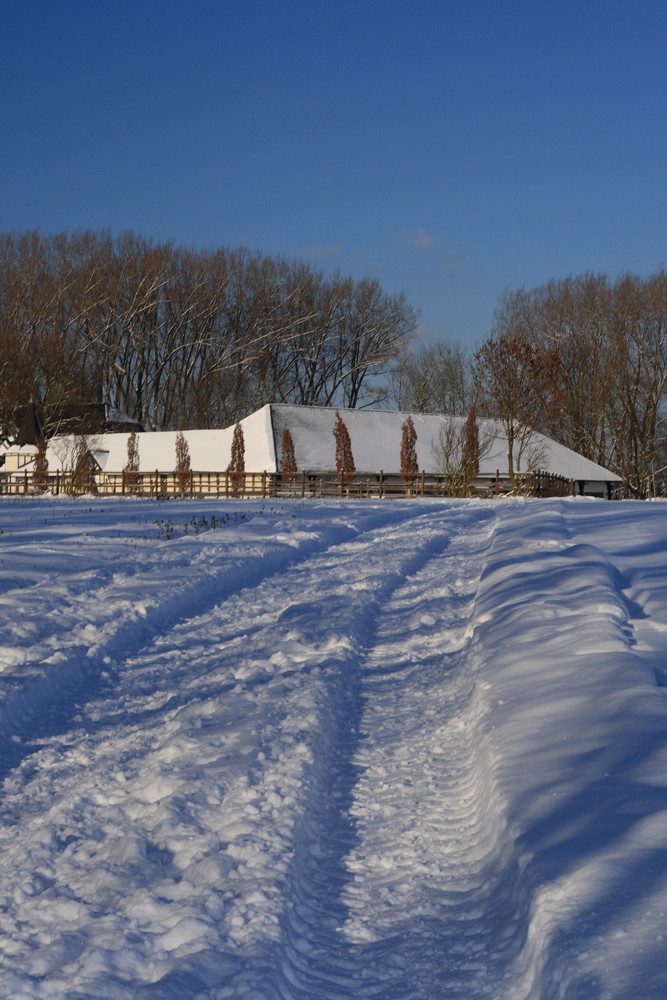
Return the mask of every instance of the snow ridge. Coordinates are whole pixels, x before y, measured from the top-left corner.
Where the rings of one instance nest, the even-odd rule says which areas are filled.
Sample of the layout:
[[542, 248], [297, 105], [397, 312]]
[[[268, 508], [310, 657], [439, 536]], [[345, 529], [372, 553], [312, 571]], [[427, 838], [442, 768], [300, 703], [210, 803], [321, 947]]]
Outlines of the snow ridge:
[[[502, 1000], [578, 1000], [658, 996], [667, 987], [661, 937], [643, 911], [642, 899], [652, 896], [652, 871], [664, 862], [667, 704], [657, 693], [645, 652], [638, 647], [632, 615], [644, 613], [632, 598], [631, 580], [623, 560], [614, 556], [614, 549], [623, 549], [623, 534], [614, 539], [615, 508], [605, 508], [589, 518], [585, 507], [573, 509], [567, 502], [554, 502], [549, 510], [509, 511], [494, 537], [478, 600], [478, 623], [472, 655], [490, 708], [485, 719], [499, 792], [517, 850], [520, 871], [518, 916], [524, 937], [523, 947], [506, 969], [494, 995]], [[654, 538], [653, 547], [665, 553], [665, 516], [661, 516], [663, 536]], [[640, 577], [646, 575], [635, 555], [630, 564]], [[605, 911], [602, 932], [597, 909]], [[604, 539], [606, 551], [594, 542]]]

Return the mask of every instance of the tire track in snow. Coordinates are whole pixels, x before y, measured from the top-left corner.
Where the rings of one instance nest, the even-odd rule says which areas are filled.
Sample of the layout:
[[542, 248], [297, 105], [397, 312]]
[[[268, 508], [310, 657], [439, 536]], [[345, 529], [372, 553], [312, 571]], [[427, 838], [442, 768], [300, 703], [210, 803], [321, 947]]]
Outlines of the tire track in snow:
[[[308, 815], [312, 777], [321, 762], [320, 735], [332, 694], [354, 664], [387, 595], [437, 547], [448, 544], [440, 509], [422, 506], [376, 512], [352, 540], [303, 554], [276, 579], [268, 573], [258, 585], [233, 593], [215, 605], [206, 589], [208, 607], [170, 627], [156, 628], [150, 640], [128, 648], [106, 687], [91, 683], [76, 695], [86, 706], [51, 738], [6, 780], [0, 819], [5, 939], [12, 947], [2, 961], [3, 974], [15, 996], [39, 979], [39, 997], [60, 997], [64, 975], [71, 997], [101, 995], [137, 1000], [141, 997], [250, 996], [256, 982], [270, 982], [266, 995], [276, 1000], [275, 950], [290, 860]], [[115, 974], [100, 973], [100, 955], [107, 956], [113, 940]]]
[[[346, 916], [339, 898], [347, 876], [341, 862], [353, 843], [354, 831], [346, 811], [356, 769], [350, 762], [358, 740], [358, 725], [363, 706], [360, 666], [366, 651], [374, 642], [377, 622], [387, 601], [406, 578], [448, 545], [462, 514], [453, 509], [443, 512], [441, 507], [412, 518], [409, 524], [385, 528], [359, 542], [353, 541], [299, 568], [288, 582], [283, 580], [282, 600], [287, 604], [275, 630], [298, 642], [309, 643], [313, 652], [326, 648], [333, 635], [342, 640], [337, 652], [321, 665], [321, 674], [310, 705], [315, 709], [307, 738], [311, 754], [305, 765], [299, 816], [294, 829], [295, 855], [284, 897], [287, 904], [282, 920], [282, 937], [260, 973], [256, 960], [234, 982], [211, 996], [271, 998], [301, 996], [338, 996], [335, 982], [348, 982], [348, 956], [339, 952], [337, 928]], [[319, 926], [324, 938], [312, 939], [313, 928]], [[477, 510], [477, 518], [490, 518], [489, 510]], [[321, 992], [323, 981], [335, 991]]]
[[[153, 589], [154, 566], [146, 573], [142, 591], [143, 568], [139, 562], [129, 575], [125, 570], [115, 578], [108, 569], [74, 573], [72, 583], [63, 571], [63, 605], [45, 628], [43, 617], [39, 622], [41, 659], [19, 663], [18, 669], [5, 669], [1, 676], [0, 703], [0, 778], [34, 749], [34, 745], [63, 729], [83, 702], [113, 680], [118, 662], [139, 653], [175, 625], [275, 576], [355, 537], [362, 538], [365, 530], [363, 517], [359, 527], [345, 520], [324, 528], [319, 536], [303, 538], [296, 547], [292, 544], [278, 544], [256, 556], [226, 560], [224, 551], [209, 565], [196, 565], [197, 549], [166, 563], [163, 578], [174, 577], [158, 598], [146, 599]], [[367, 518], [374, 528], [403, 522], [411, 517], [410, 510], [385, 508]], [[22, 597], [24, 616], [34, 603], [38, 619], [40, 615], [40, 588], [33, 588], [35, 592]], [[169, 552], [169, 541], [155, 544]], [[7, 602], [13, 595], [9, 592], [2, 596]], [[229, 535], [229, 529], [223, 527], [222, 534]]]
[[[615, 865], [616, 838], [637, 833], [633, 816], [660, 821], [664, 805], [664, 699], [649, 686], [636, 658], [627, 597], [640, 603], [645, 567], [632, 579], [587, 530], [584, 547], [570, 530], [580, 505], [528, 503], [494, 505], [498, 526], [474, 604], [474, 636], [468, 647], [467, 627], [484, 550], [484, 507], [476, 525], [467, 520], [477, 507], [414, 506], [401, 528], [379, 526], [208, 607], [135, 649], [136, 659], [118, 664], [106, 689], [83, 691], [89, 698], [81, 717], [7, 777], [0, 806], [0, 996], [49, 1000], [344, 1000], [418, 1000], [455, 997], [522, 1000], [663, 995], [664, 960], [648, 905], [662, 899], [649, 891], [664, 859], [664, 830], [650, 824], [621, 849], [632, 864]], [[570, 847], [578, 826], [586, 833], [588, 861]], [[517, 841], [515, 848], [506, 836], [498, 795]], [[618, 915], [629, 921], [627, 937], [611, 932]], [[629, 712], [634, 724], [626, 732], [616, 721]], [[590, 707], [571, 711], [573, 694]], [[652, 956], [652, 982], [642, 963]], [[637, 787], [652, 772], [659, 781]], [[596, 788], [611, 769], [612, 783]], [[661, 708], [646, 730], [655, 703]]]
[[365, 653], [330, 687], [329, 724], [322, 736], [311, 775], [310, 798], [299, 834], [290, 895], [293, 905], [283, 917], [283, 945], [276, 959], [278, 984], [260, 994], [287, 1000], [327, 1000], [456, 997], [491, 997], [500, 970], [519, 947], [517, 860], [495, 795], [483, 737], [476, 726], [484, 710], [465, 658], [476, 589], [493, 529], [491, 516], [452, 511], [431, 521], [435, 535], [381, 599]]

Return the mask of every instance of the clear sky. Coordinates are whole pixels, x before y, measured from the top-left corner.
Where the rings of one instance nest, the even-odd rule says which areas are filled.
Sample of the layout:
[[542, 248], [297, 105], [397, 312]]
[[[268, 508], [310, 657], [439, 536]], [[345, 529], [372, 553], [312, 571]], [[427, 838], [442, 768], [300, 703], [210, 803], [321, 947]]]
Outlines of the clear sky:
[[498, 298], [504, 288], [532, 287], [549, 279], [590, 271], [650, 273], [667, 264], [667, 0], [276, 0], [0, 0], [0, 66], [1, 82], [0, 230], [39, 229], [46, 233], [108, 228], [198, 247], [240, 246], [307, 260], [322, 271], [376, 277], [388, 292], [402, 291], [421, 313], [420, 336], [477, 343], [489, 335]]

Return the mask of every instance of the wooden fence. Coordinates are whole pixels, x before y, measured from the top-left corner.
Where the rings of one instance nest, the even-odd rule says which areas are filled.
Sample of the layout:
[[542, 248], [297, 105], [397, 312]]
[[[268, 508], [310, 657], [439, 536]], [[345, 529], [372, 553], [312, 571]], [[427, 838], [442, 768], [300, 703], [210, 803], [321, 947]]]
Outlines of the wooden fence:
[[465, 485], [460, 476], [422, 472], [413, 478], [406, 478], [397, 473], [356, 473], [352, 476], [336, 473], [314, 473], [302, 472], [291, 475], [268, 473], [189, 472], [185, 475], [157, 470], [152, 473], [97, 473], [87, 483], [76, 482], [71, 474], [59, 472], [48, 475], [46, 484], [36, 489], [31, 473], [0, 473], [0, 495], [34, 495], [49, 491], [54, 495], [134, 496], [160, 498], [181, 497], [202, 498], [257, 497], [263, 498], [288, 497], [304, 498], [341, 497], [464, 497], [514, 495], [546, 497], [568, 496], [575, 494], [575, 483], [572, 479], [540, 471], [517, 474], [514, 483], [499, 473], [478, 476], [472, 483]]

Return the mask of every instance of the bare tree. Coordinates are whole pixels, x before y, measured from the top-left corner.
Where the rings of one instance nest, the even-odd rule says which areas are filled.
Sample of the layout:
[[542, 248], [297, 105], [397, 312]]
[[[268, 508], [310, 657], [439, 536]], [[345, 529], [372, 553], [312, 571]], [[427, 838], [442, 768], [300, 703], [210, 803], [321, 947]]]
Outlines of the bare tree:
[[464, 437], [462, 419], [456, 416], [444, 415], [437, 440], [432, 447], [432, 455], [435, 471], [452, 476], [460, 475], [462, 466], [463, 444]]
[[533, 421], [541, 430], [589, 458], [616, 471], [623, 478], [626, 495], [647, 496], [661, 480], [662, 459], [661, 450], [666, 415], [667, 329], [665, 294], [667, 278], [663, 269], [647, 279], [625, 274], [612, 283], [605, 275], [586, 274], [550, 282], [531, 291], [520, 290], [506, 293], [496, 314], [495, 337], [520, 335], [530, 342], [538, 360], [533, 396]]
[[458, 415], [467, 413], [475, 398], [475, 393], [469, 353], [460, 343], [453, 341], [420, 346], [417, 350], [406, 350], [399, 359], [391, 374], [391, 392], [399, 410], [417, 412], [443, 413]]
[[528, 340], [536, 353], [537, 362], [532, 421], [539, 429], [594, 461], [605, 462], [606, 402], [611, 375], [611, 361], [608, 341], [610, 288], [606, 275], [587, 275], [550, 282], [528, 292], [522, 289], [504, 294], [495, 315], [494, 336], [500, 338], [518, 335]]
[[14, 411], [33, 393], [46, 408], [47, 420], [66, 403], [108, 402], [151, 429], [228, 424], [268, 401], [357, 406], [380, 397], [383, 376], [414, 328], [415, 314], [402, 296], [388, 296], [375, 281], [325, 277], [305, 264], [239, 249], [201, 252], [125, 233], [115, 239], [107, 232], [44, 237], [34, 231], [18, 237], [0, 234], [0, 422], [8, 434], [15, 430]]
[[644, 283], [632, 276], [626, 276], [614, 285], [613, 325], [610, 338], [615, 377], [608, 405], [611, 464], [621, 476], [630, 495], [642, 498], [652, 495], [655, 480], [663, 471], [661, 450], [667, 414], [667, 273], [660, 272]]
[[95, 477], [98, 470], [98, 466], [93, 453], [99, 446], [100, 441], [99, 436], [83, 432], [53, 437], [50, 442], [50, 446], [56, 454], [65, 477], [64, 488], [71, 493], [97, 492]]
[[527, 338], [521, 334], [507, 334], [496, 339], [489, 339], [474, 356], [474, 372], [480, 394], [480, 401], [486, 415], [497, 418], [502, 424], [507, 441], [508, 474], [512, 484], [516, 485], [515, 473], [521, 470], [521, 460], [539, 424], [539, 396], [535, 391], [535, 385], [545, 377], [538, 353]]
[[494, 423], [488, 420], [478, 424], [475, 407], [471, 407], [467, 419], [448, 415], [444, 417], [438, 438], [432, 447], [432, 453], [436, 471], [447, 474], [456, 485], [466, 489], [478, 475], [481, 461], [488, 455], [497, 439], [498, 433]]
[[383, 292], [377, 281], [364, 280], [357, 285], [342, 318], [342, 327], [345, 349], [338, 352], [341, 360], [337, 381], [343, 389], [343, 404], [351, 408], [357, 407], [368, 397], [369, 402], [377, 402], [379, 387], [370, 385], [371, 377], [384, 376], [389, 372], [391, 363], [404, 351], [417, 322], [417, 313], [409, 306], [403, 294], [390, 296]]

